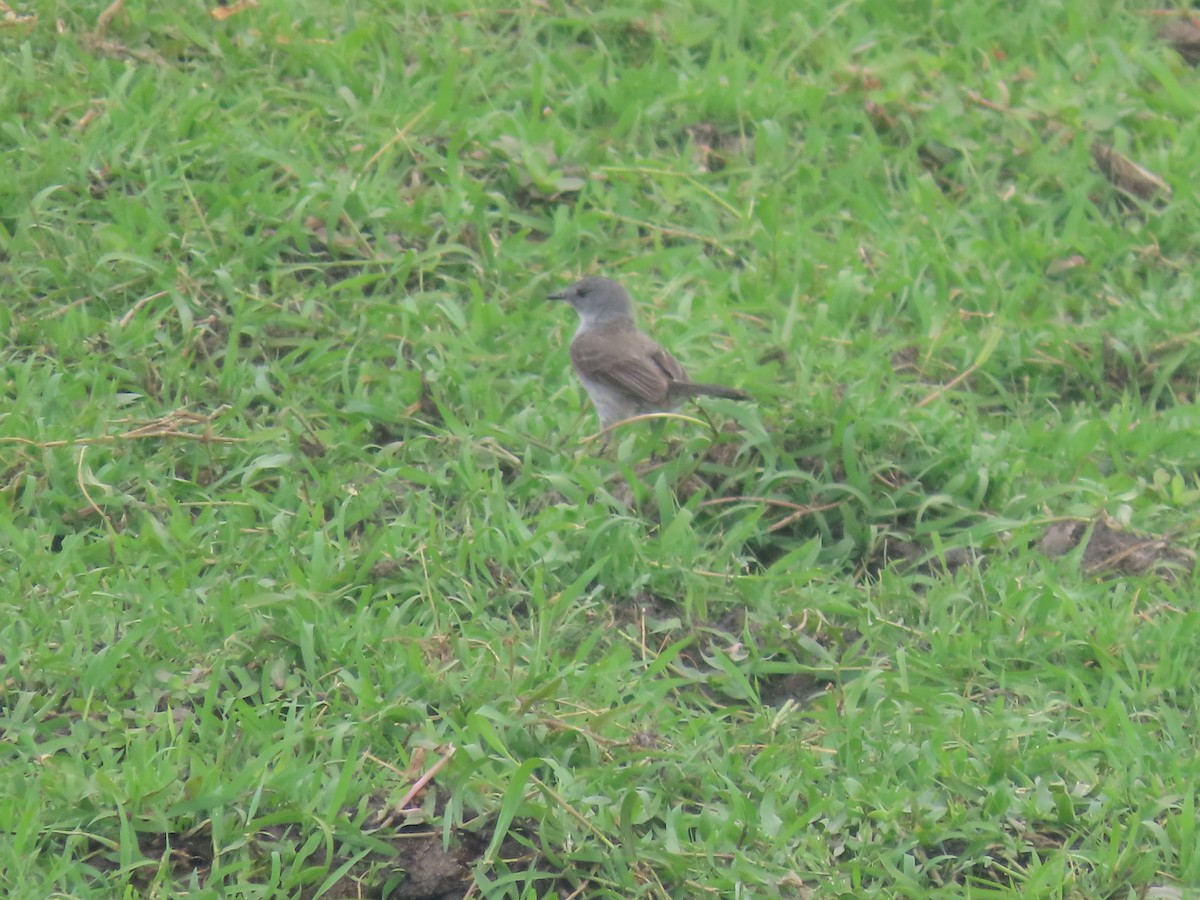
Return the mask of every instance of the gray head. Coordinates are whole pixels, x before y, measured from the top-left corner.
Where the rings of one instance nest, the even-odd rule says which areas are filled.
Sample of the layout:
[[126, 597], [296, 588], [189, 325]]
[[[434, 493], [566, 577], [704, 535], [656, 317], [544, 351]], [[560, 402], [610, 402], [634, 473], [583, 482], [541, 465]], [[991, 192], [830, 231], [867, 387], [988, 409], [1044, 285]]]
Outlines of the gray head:
[[601, 277], [588, 277], [578, 281], [561, 291], [548, 295], [549, 299], [566, 301], [576, 309], [584, 326], [601, 323], [623, 320], [633, 321], [632, 302], [626, 290], [614, 280]]

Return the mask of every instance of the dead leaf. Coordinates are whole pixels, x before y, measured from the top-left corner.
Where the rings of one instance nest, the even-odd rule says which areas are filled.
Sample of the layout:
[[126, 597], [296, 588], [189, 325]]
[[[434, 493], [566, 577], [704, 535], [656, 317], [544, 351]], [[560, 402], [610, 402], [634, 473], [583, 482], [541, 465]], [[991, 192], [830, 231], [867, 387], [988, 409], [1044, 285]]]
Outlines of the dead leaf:
[[1194, 565], [1194, 556], [1189, 550], [1175, 545], [1164, 538], [1155, 536], [1145, 536], [1119, 530], [1107, 517], [1102, 516], [1092, 523], [1076, 520], [1055, 522], [1048, 527], [1039, 542], [1040, 549], [1050, 557], [1062, 556], [1074, 550], [1090, 530], [1082, 560], [1082, 569], [1085, 574], [1117, 573], [1128, 577], [1150, 573], [1169, 576], [1172, 570], [1189, 569]]
[[1112, 146], [1096, 139], [1091, 146], [1091, 154], [1099, 169], [1112, 184], [1123, 193], [1142, 200], [1164, 203], [1170, 199], [1172, 194], [1171, 188], [1159, 177], [1116, 151]]
[[1190, 16], [1186, 16], [1166, 23], [1158, 30], [1158, 37], [1172, 46], [1183, 58], [1186, 62], [1194, 67], [1200, 64], [1200, 20]]
[[236, 0], [238, 1], [226, 5], [222, 5], [210, 10], [210, 16], [218, 21], [224, 21], [249, 9], [256, 8], [259, 6], [257, 0]]
[[12, 26], [35, 25], [38, 20], [37, 16], [32, 14], [18, 14], [6, 4], [0, 0], [0, 26]]
[[702, 122], [685, 129], [693, 149], [693, 158], [699, 170], [716, 172], [725, 168], [731, 159], [745, 153], [750, 142], [739, 131], [723, 130], [713, 123]]
[[955, 148], [935, 140], [929, 140], [919, 146], [917, 150], [919, 160], [927, 170], [935, 172], [962, 158], [962, 153]]
[[1078, 268], [1086, 266], [1088, 261], [1082, 256], [1078, 254], [1052, 261], [1048, 266], [1045, 273], [1049, 278], [1059, 278]]
[[885, 107], [869, 99], [864, 102], [864, 110], [875, 131], [881, 135], [891, 133], [898, 128], [898, 120]]

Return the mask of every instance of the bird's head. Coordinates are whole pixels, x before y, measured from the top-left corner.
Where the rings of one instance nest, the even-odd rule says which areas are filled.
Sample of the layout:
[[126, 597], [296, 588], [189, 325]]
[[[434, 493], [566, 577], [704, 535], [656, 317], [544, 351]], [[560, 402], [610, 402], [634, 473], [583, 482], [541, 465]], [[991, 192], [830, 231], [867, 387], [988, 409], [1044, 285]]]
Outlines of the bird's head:
[[601, 277], [587, 277], [576, 282], [562, 290], [548, 295], [548, 299], [565, 301], [575, 308], [586, 325], [622, 320], [632, 320], [632, 302], [626, 290], [614, 280]]

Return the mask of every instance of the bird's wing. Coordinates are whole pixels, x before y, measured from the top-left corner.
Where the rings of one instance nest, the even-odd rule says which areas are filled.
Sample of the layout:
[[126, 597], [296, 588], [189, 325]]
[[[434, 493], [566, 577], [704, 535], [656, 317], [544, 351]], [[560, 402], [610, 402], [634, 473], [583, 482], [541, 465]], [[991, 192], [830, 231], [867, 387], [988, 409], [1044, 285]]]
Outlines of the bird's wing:
[[644, 334], [636, 333], [619, 343], [613, 341], [609, 335], [584, 333], [573, 341], [570, 348], [571, 358], [581, 377], [597, 382], [605, 383], [636, 397], [642, 404], [659, 405], [668, 402], [668, 392], [672, 381], [687, 380], [682, 367], [673, 357]]
[[660, 346], [654, 345], [649, 357], [663, 372], [671, 382], [685, 382], [689, 380], [682, 366], [673, 356]]

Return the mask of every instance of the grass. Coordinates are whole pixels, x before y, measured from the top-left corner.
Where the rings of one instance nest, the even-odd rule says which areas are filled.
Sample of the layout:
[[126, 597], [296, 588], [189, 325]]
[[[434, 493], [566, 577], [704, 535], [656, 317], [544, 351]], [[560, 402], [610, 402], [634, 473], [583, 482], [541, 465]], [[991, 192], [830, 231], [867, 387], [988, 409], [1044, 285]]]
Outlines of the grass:
[[[106, 3], [36, 0], [0, 29], [0, 124], [10, 175], [0, 181], [0, 379], [0, 561], [0, 882], [7, 896], [452, 897], [1183, 897], [1200, 888], [1197, 604], [1200, 328], [1197, 288], [1198, 75], [1154, 34], [1162, 19], [1134, 4], [728, 3], [488, 4], [272, 2], [217, 22], [201, 4], [130, 4], [99, 24]], [[618, 277], [639, 301], [641, 320], [701, 378], [744, 387], [756, 403], [704, 402], [681, 420], [621, 427], [605, 453], [565, 355], [574, 316], [542, 298], [582, 272]], [[1092, 160], [1100, 140], [1172, 185], [1171, 199], [1129, 200]], [[1050, 554], [1048, 533], [1074, 522], [1116, 533], [1115, 550], [1079, 539]]]

